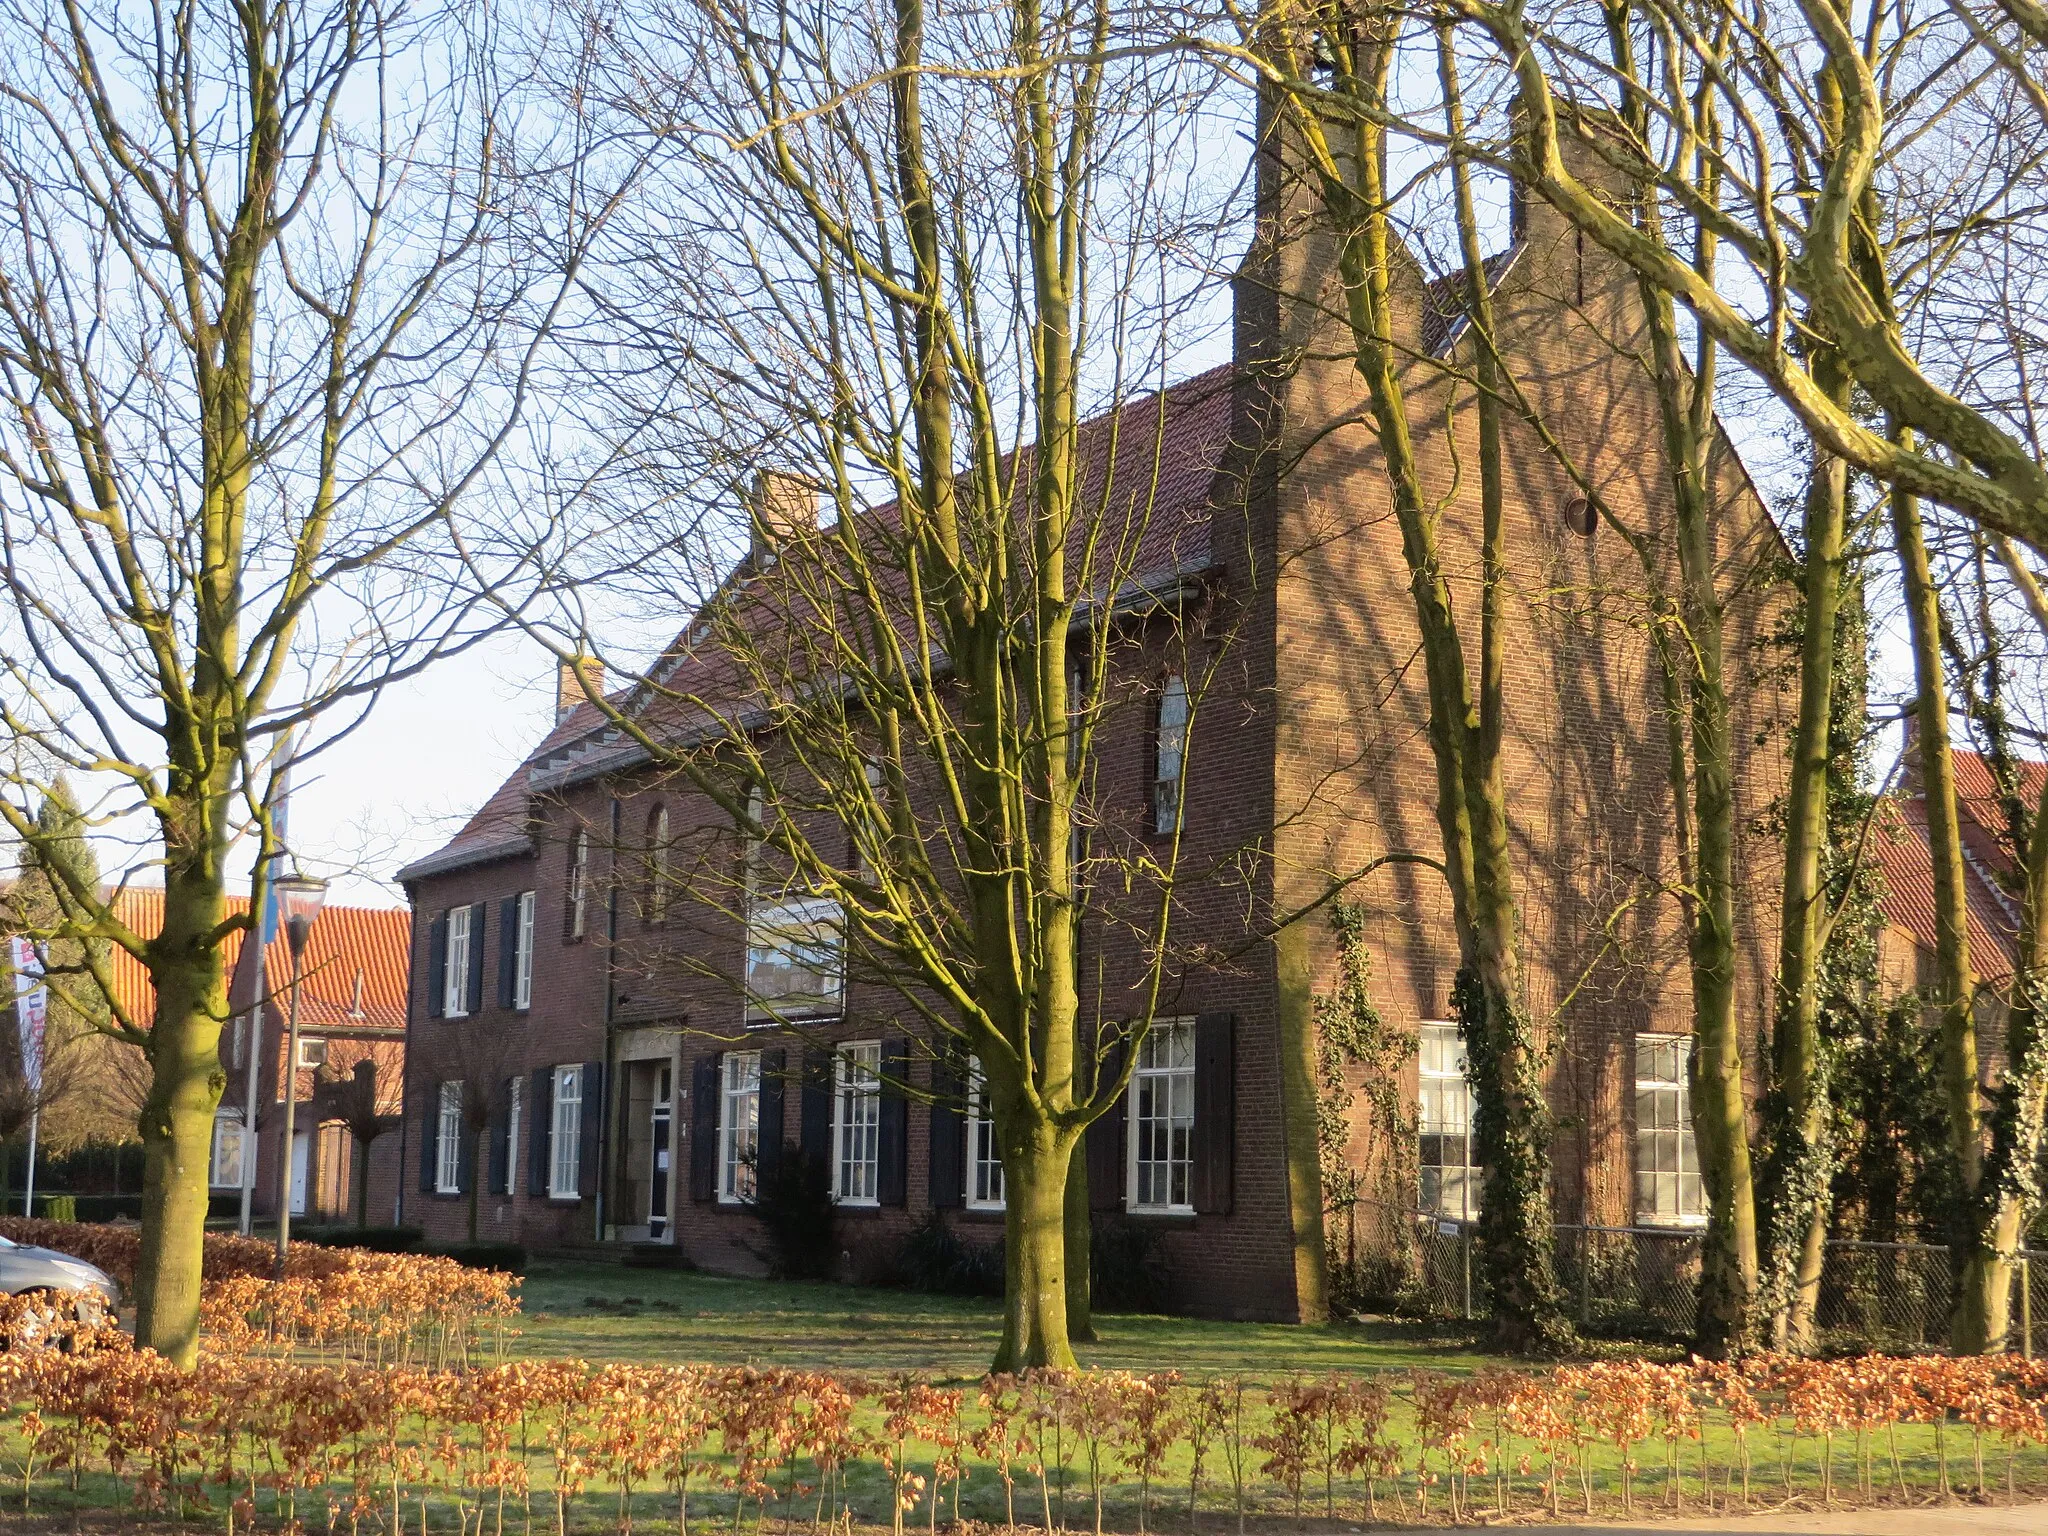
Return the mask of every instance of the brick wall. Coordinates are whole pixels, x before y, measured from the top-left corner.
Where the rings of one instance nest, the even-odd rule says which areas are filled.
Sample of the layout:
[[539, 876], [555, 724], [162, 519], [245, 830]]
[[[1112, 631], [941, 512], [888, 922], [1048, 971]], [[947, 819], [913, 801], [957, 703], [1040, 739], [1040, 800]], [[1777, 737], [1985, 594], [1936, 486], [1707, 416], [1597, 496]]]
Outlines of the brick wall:
[[[1639, 1031], [1690, 1032], [1690, 992], [1679, 909], [1667, 892], [1678, 877], [1661, 685], [1646, 625], [1649, 583], [1637, 552], [1607, 527], [1588, 538], [1567, 528], [1562, 509], [1576, 487], [1537, 434], [1510, 412], [1504, 427], [1507, 556], [1504, 768], [1511, 811], [1526, 1005], [1553, 1053], [1547, 1088], [1562, 1121], [1555, 1185], [1561, 1216], [1617, 1223], [1631, 1219], [1632, 1036]], [[1441, 852], [1419, 637], [1398, 530], [1362, 385], [1351, 366], [1332, 246], [1307, 220], [1281, 215], [1260, 277], [1317, 302], [1283, 305], [1273, 359], [1292, 369], [1276, 391], [1283, 476], [1276, 498], [1277, 901], [1283, 909], [1381, 854]], [[1638, 356], [1640, 320], [1633, 281], [1538, 205], [1496, 299], [1506, 363], [1556, 437], [1630, 529], [1651, 541], [1657, 582], [1672, 590], [1671, 504], [1653, 391]], [[1780, 786], [1789, 696], [1763, 641], [1782, 596], [1760, 583], [1780, 549], [1766, 513], [1724, 443], [1714, 465], [1725, 581], [1736, 597], [1726, 643], [1741, 772], [1742, 1028], [1747, 1040], [1762, 1026], [1775, 922], [1775, 848], [1753, 828]], [[1471, 663], [1478, 647], [1479, 490], [1475, 395], [1422, 355], [1420, 330], [1409, 329], [1404, 380], [1424, 488], [1439, 503], [1445, 571]], [[1399, 1027], [1446, 1019], [1458, 958], [1447, 893], [1437, 873], [1410, 863], [1372, 874], [1354, 893], [1366, 912], [1378, 1006]], [[1392, 278], [1404, 317], [1422, 310], [1420, 273], [1401, 263]], [[1334, 947], [1323, 932], [1311, 946], [1311, 988], [1334, 980]], [[1277, 207], [1298, 209], [1283, 164], [1267, 168]], [[1369, 1155], [1361, 1122], [1353, 1153]]]

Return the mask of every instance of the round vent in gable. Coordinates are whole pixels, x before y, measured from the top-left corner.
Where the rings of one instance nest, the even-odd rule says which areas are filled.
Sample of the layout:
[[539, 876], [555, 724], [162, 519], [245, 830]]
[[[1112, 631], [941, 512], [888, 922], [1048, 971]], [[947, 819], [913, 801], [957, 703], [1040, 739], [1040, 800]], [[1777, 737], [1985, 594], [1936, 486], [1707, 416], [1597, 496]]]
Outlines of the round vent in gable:
[[1592, 536], [1597, 526], [1597, 515], [1589, 499], [1575, 494], [1563, 503], [1563, 518], [1566, 525], [1572, 532], [1588, 537]]

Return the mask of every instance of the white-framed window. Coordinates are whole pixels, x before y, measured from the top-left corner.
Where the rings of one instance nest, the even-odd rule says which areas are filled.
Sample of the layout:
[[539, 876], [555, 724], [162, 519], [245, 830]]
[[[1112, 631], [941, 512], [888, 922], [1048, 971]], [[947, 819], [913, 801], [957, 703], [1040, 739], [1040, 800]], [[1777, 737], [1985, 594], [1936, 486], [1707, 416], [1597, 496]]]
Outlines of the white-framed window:
[[530, 890], [519, 893], [513, 935], [514, 961], [513, 1008], [526, 1011], [531, 1006], [534, 951], [536, 892]]
[[844, 1043], [835, 1051], [832, 1146], [833, 1196], [838, 1203], [853, 1205], [872, 1205], [878, 1202], [878, 1182], [881, 1048], [878, 1041]]
[[328, 1040], [315, 1038], [302, 1038], [298, 1044], [298, 1055], [297, 1064], [299, 1068], [310, 1070], [324, 1067], [328, 1058]]
[[1638, 1222], [1659, 1225], [1703, 1225], [1708, 1217], [1689, 1103], [1688, 1068], [1693, 1045], [1691, 1036], [1640, 1033], [1636, 1036], [1635, 1133], [1635, 1211]]
[[549, 1193], [552, 1198], [576, 1198], [580, 1193], [580, 1149], [582, 1129], [583, 1069], [579, 1066], [556, 1067], [551, 1128]]
[[1474, 1100], [1467, 1077], [1465, 1047], [1455, 1023], [1423, 1023], [1419, 1033], [1419, 1206], [1426, 1214], [1463, 1221], [1477, 1218], [1480, 1203], [1480, 1175], [1473, 1145]]
[[447, 934], [443, 988], [443, 1013], [452, 1019], [466, 1016], [468, 1012], [468, 983], [472, 937], [471, 929], [474, 909], [466, 905], [449, 910], [446, 917]]
[[244, 1178], [245, 1130], [239, 1118], [227, 1115], [218, 1115], [214, 1122], [208, 1183], [215, 1188], [240, 1188]]
[[966, 1204], [969, 1209], [1001, 1210], [1005, 1203], [1003, 1169], [999, 1142], [990, 1108], [986, 1085], [978, 1058], [969, 1057], [966, 1098], [967, 1156]]
[[1150, 1211], [1191, 1211], [1194, 1113], [1194, 1028], [1191, 1020], [1157, 1021], [1143, 1039], [1130, 1089], [1129, 1208]]
[[516, 1194], [522, 1141], [524, 1079], [515, 1075], [507, 1081], [507, 1152], [503, 1194], [509, 1197]]
[[587, 923], [589, 840], [586, 830], [578, 826], [571, 835], [567, 876], [568, 937], [579, 940], [585, 936]]
[[818, 1017], [840, 1011], [843, 985], [842, 942], [844, 925], [841, 904], [826, 897], [803, 897], [758, 905], [750, 913], [748, 928], [747, 983], [751, 1016], [758, 1021], [780, 1018]]
[[463, 1133], [462, 1112], [462, 1084], [458, 1081], [441, 1083], [439, 1090], [436, 1147], [436, 1193], [455, 1194], [460, 1192], [461, 1154]]
[[1154, 779], [1152, 787], [1152, 830], [1157, 834], [1170, 834], [1178, 830], [1182, 813], [1185, 763], [1191, 704], [1184, 676], [1169, 674], [1162, 681], [1156, 702], [1154, 724]]
[[722, 1061], [719, 1131], [719, 1169], [718, 1200], [722, 1203], [740, 1203], [752, 1198], [756, 1185], [756, 1160], [758, 1155], [761, 1072], [760, 1052], [727, 1052]]

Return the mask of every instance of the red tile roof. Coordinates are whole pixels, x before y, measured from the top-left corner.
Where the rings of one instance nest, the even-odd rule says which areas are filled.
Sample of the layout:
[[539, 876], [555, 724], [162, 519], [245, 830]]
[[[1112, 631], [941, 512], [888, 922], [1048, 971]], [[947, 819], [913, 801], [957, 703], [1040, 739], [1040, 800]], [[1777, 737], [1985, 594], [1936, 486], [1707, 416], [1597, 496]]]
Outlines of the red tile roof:
[[[1227, 363], [1083, 423], [1078, 447], [1085, 468], [1083, 500], [1092, 499], [1101, 546], [1118, 548], [1117, 570], [1100, 581], [1116, 589], [1100, 594], [1111, 601], [1125, 588], [1151, 586], [1173, 576], [1203, 571], [1212, 564], [1210, 520], [1217, 501], [1217, 479], [1230, 461], [1239, 371]], [[585, 702], [572, 709], [445, 846], [399, 871], [402, 881], [529, 851], [528, 802], [533, 790], [629, 767], [639, 756], [595, 706]], [[691, 644], [692, 619], [666, 652], [658, 697], [639, 701], [634, 687], [606, 695], [620, 709], [644, 708], [643, 721], [662, 715], [661, 730], [679, 735], [714, 722], [687, 701], [716, 699], [737, 713], [745, 703], [747, 685], [742, 668], [716, 646]], [[893, 503], [863, 514], [881, 528], [893, 525]], [[1026, 483], [1030, 448], [1010, 465], [1014, 485]], [[787, 611], [772, 621], [787, 630], [801, 627]]]
[[[315, 923], [308, 943], [300, 1003], [302, 1028], [405, 1030], [411, 917], [407, 909], [326, 906]], [[143, 965], [117, 946], [112, 963], [115, 999], [130, 1017], [145, 1023], [154, 1016], [154, 991]], [[161, 887], [129, 887], [120, 892], [115, 903], [118, 919], [146, 940], [162, 928], [164, 893]], [[232, 983], [231, 1000], [238, 1008], [250, 1005], [260, 992], [259, 979], [239, 974], [244, 935], [236, 933], [227, 940], [227, 963]], [[269, 946], [268, 965], [274, 991], [281, 992], [290, 973], [289, 949], [281, 933]], [[247, 912], [247, 898], [229, 897], [230, 913]]]
[[[2004, 829], [2002, 809], [1990, 767], [1977, 753], [1959, 750], [1952, 753], [1958, 792], [1959, 827], [1964, 849], [1969, 944], [1973, 969], [1986, 980], [1998, 981], [2011, 976], [2017, 964], [2018, 903], [1999, 882], [2017, 868]], [[1888, 922], [1910, 934], [1916, 945], [1931, 952], [1936, 942], [1932, 852], [1928, 844], [1924, 799], [1914, 793], [1889, 800], [1872, 835], [1877, 863], [1888, 889], [1881, 905]], [[2037, 803], [2048, 764], [2024, 761], [2017, 765], [2022, 794]]]

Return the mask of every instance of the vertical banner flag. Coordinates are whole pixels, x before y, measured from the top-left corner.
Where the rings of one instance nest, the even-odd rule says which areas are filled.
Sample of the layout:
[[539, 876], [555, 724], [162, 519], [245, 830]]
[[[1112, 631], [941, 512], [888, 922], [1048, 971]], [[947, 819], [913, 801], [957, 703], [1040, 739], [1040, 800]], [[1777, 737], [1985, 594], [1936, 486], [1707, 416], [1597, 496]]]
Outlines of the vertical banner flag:
[[47, 1007], [47, 997], [42, 960], [34, 943], [25, 937], [15, 936], [10, 941], [16, 989], [16, 1005], [23, 1072], [32, 1096], [39, 1095], [41, 1090]]

